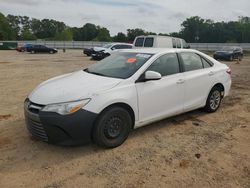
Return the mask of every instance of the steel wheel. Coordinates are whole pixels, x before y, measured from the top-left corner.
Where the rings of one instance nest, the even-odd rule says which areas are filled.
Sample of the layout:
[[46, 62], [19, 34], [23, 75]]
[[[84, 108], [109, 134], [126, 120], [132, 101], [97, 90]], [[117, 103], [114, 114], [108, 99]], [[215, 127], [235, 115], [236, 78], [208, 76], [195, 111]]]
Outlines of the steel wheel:
[[105, 123], [104, 133], [106, 137], [111, 138], [116, 138], [121, 134], [122, 128], [124, 125], [124, 124], [121, 118], [117, 116], [112, 116], [114, 117], [110, 117], [110, 119], [108, 119]]
[[98, 118], [93, 131], [93, 138], [95, 143], [101, 146], [103, 146], [109, 148], [113, 148], [118, 146], [122, 144], [127, 138], [129, 134], [133, 124], [132, 119], [129, 113], [126, 109], [123, 108], [118, 106], [114, 106], [107, 109], [102, 112]]

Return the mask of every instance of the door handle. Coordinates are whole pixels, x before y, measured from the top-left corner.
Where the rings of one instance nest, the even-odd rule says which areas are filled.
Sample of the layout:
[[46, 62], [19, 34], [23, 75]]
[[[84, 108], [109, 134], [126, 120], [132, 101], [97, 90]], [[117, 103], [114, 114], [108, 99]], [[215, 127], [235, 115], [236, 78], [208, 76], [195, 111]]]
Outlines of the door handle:
[[209, 76], [213, 76], [214, 74], [213, 70], [212, 72], [211, 70], [208, 74]]
[[183, 79], [179, 79], [177, 82], [177, 84], [182, 84], [186, 81]]

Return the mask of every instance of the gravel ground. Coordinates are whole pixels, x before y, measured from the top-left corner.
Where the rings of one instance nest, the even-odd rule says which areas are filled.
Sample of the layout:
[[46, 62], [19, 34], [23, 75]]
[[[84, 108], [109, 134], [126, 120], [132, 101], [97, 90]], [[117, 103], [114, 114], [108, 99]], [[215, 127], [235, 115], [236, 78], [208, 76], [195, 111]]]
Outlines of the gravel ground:
[[79, 70], [95, 62], [84, 56], [80, 50], [67, 50], [65, 54], [61, 52], [53, 55], [20, 53], [13, 51], [0, 51], [0, 188], [23, 187], [42, 187], [46, 188], [77, 187], [136, 187], [200, 187], [216, 187], [235, 188], [239, 187], [250, 188], [250, 77], [250, 56], [246, 56], [240, 64], [233, 62], [223, 62], [231, 67], [233, 84], [230, 96], [224, 99], [220, 108], [216, 113], [208, 114], [198, 110], [161, 121], [133, 131], [126, 142], [118, 148], [105, 150], [92, 144], [78, 147], [63, 147], [51, 145], [34, 140], [29, 135], [25, 127], [23, 112], [23, 102], [27, 94], [31, 92], [35, 86], [47, 79], [61, 74]]

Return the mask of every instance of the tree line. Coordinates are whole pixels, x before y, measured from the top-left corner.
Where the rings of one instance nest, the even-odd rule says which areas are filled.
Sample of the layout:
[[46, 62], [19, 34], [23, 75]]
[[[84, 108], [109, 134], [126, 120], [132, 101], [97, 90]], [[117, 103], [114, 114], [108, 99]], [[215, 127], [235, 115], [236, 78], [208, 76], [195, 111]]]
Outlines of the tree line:
[[[106, 28], [91, 23], [87, 23], [81, 27], [68, 27], [65, 23], [51, 19], [38, 19], [25, 16], [7, 15], [0, 13], [0, 40], [35, 40], [37, 39], [67, 41], [96, 41], [132, 42], [136, 36], [143, 35], [155, 35], [157, 33], [149, 32], [139, 28], [133, 29], [128, 29], [126, 33], [120, 32], [113, 36], [110, 35], [110, 31]], [[179, 32], [167, 33], [158, 33], [160, 35], [166, 35], [183, 38], [188, 42], [220, 43], [231, 42], [246, 43], [250, 42], [250, 17], [239, 17], [238, 21], [220, 22], [215, 22], [209, 19], [203, 19], [197, 16], [194, 16], [186, 19], [181, 25], [181, 28]]]

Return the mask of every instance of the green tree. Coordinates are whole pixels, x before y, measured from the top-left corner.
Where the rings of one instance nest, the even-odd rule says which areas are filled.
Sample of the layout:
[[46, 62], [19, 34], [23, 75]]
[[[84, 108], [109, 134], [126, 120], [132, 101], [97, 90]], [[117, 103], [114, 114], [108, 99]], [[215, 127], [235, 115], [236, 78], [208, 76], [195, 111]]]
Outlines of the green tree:
[[7, 17], [6, 17], [12, 30], [13, 34], [15, 38], [15, 39], [19, 39], [20, 38], [20, 34], [21, 30], [20, 25], [21, 24], [20, 21], [19, 16], [9, 15], [11, 14], [7, 15]]
[[27, 30], [22, 31], [22, 33], [20, 37], [22, 40], [36, 40], [36, 36], [33, 34], [32, 34], [30, 30], [26, 29]]
[[73, 37], [73, 36], [72, 32], [69, 28], [61, 32], [56, 34], [55, 39], [55, 40], [62, 41], [72, 41]]
[[109, 30], [105, 28], [101, 28], [98, 30], [98, 34], [97, 37], [93, 40], [100, 41], [108, 42], [112, 41]]
[[121, 32], [118, 32], [120, 33], [116, 33], [118, 34], [114, 36], [113, 39], [114, 42], [127, 42], [128, 40], [127, 41], [127, 36], [125, 34]]
[[128, 29], [127, 32], [127, 37], [129, 42], [133, 42], [136, 37], [141, 35], [145, 35], [147, 33], [143, 30], [138, 28], [134, 29]]
[[0, 40], [11, 40], [15, 39], [15, 37], [10, 25], [6, 17], [1, 13], [0, 14]]

